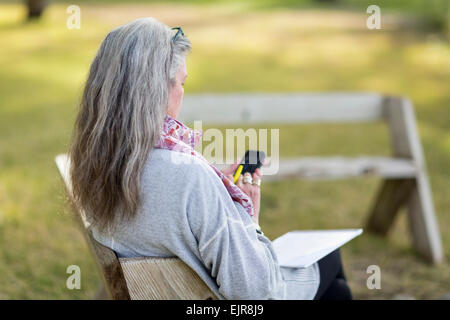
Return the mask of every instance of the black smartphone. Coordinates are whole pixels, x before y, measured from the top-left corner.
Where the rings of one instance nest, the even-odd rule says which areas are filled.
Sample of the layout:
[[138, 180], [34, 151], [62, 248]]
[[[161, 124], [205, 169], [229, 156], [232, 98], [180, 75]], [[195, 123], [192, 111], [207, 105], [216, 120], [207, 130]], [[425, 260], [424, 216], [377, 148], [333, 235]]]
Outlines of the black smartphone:
[[261, 151], [248, 150], [242, 160], [240, 164], [237, 168], [234, 175], [234, 182], [236, 183], [240, 175], [245, 173], [248, 172], [252, 174], [259, 168], [262, 166], [266, 157], [265, 152]]

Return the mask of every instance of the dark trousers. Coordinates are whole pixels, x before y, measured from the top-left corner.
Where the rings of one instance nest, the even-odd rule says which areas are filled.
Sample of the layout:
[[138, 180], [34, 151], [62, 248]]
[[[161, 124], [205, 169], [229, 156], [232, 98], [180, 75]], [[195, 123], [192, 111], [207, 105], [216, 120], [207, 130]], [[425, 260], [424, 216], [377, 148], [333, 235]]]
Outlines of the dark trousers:
[[342, 265], [339, 248], [321, 259], [318, 262], [320, 273], [320, 284], [314, 300], [351, 300], [352, 298], [351, 292], [346, 280]]

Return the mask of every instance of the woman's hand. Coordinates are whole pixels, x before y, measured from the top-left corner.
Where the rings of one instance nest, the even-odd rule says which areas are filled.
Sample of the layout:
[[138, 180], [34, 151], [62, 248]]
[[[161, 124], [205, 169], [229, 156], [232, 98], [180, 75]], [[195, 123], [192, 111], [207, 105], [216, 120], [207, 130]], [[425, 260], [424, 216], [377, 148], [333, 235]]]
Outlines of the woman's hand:
[[[253, 219], [255, 223], [259, 224], [260, 199], [261, 195], [260, 192], [260, 188], [258, 185], [250, 183], [244, 183], [244, 176], [251, 176], [253, 182], [256, 182], [257, 180], [261, 180], [262, 176], [260, 169], [256, 169], [252, 176], [250, 173], [246, 173], [243, 175], [241, 175], [236, 183], [237, 188], [238, 187], [246, 194], [251, 198], [254, 208], [254, 212]], [[239, 164], [239, 162], [236, 162], [228, 168], [222, 171], [222, 172], [230, 181], [234, 182], [234, 178], [233, 175]]]
[[239, 188], [251, 198], [253, 204], [254, 210], [253, 220], [257, 224], [259, 224], [260, 198], [261, 198], [260, 186], [244, 181], [246, 176], [251, 177], [251, 178], [254, 184], [256, 180], [261, 180], [262, 176], [260, 169], [256, 169], [252, 176], [249, 172], [248, 172], [240, 176], [236, 184]]
[[234, 182], [234, 177], [233, 177], [236, 170], [239, 165], [239, 160], [236, 160], [234, 164], [233, 164], [229, 167], [223, 170], [222, 171], [223, 174], [232, 181]]

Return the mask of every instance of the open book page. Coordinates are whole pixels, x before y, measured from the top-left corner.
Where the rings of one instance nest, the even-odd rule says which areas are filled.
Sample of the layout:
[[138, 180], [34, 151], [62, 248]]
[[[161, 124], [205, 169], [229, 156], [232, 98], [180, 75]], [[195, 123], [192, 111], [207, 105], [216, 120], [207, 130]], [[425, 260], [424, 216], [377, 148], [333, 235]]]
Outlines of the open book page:
[[308, 267], [330, 253], [362, 233], [362, 229], [341, 229], [339, 230], [317, 230], [295, 231], [289, 232], [272, 241], [273, 246], [276, 253], [280, 266], [289, 267]]

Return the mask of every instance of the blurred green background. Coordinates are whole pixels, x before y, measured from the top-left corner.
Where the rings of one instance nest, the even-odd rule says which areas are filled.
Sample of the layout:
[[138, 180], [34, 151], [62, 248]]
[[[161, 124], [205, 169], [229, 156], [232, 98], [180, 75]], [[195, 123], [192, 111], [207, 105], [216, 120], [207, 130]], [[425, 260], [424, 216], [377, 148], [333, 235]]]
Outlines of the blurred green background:
[[[152, 16], [170, 26], [181, 26], [194, 45], [187, 62], [189, 76], [184, 94], [204, 92], [294, 92], [367, 91], [409, 96], [414, 104], [427, 164], [446, 257], [450, 258], [450, 169], [450, 58], [448, 1], [408, 1], [396, 0], [374, 1], [381, 9], [382, 30], [367, 30], [366, 25], [368, 1], [349, 0], [333, 1], [302, 0], [186, 1], [101, 1], [50, 2], [41, 18], [26, 23], [27, 10], [21, 0], [0, 3], [0, 299], [88, 299], [94, 296], [100, 280], [81, 234], [70, 217], [63, 186], [53, 160], [56, 154], [66, 152], [80, 96], [89, 66], [101, 41], [112, 28], [140, 17]], [[356, 299], [390, 299], [402, 294], [425, 299], [435, 299], [450, 291], [450, 266], [448, 262], [433, 267], [426, 264], [411, 249], [406, 216], [402, 211], [388, 239], [364, 234], [342, 248], [344, 266]], [[334, 181], [285, 181], [263, 185], [261, 224], [267, 236], [272, 239], [292, 229], [320, 229], [362, 227], [380, 181], [377, 177]], [[280, 156], [317, 155], [390, 155], [389, 138], [384, 124], [351, 124], [286, 126], [280, 127]], [[369, 290], [366, 286], [366, 267], [372, 264], [380, 265], [382, 275], [382, 290]], [[68, 290], [66, 268], [74, 263], [82, 269], [82, 290]], [[81, 9], [81, 29], [69, 30], [66, 26], [68, 4], [78, 4]]]

